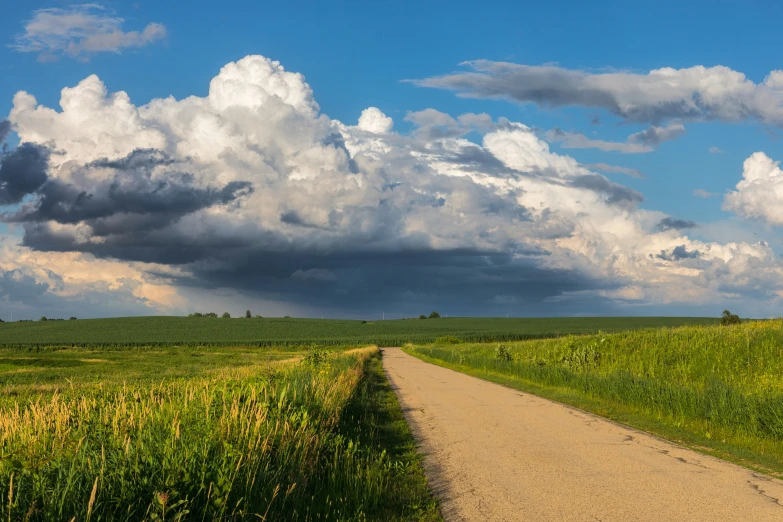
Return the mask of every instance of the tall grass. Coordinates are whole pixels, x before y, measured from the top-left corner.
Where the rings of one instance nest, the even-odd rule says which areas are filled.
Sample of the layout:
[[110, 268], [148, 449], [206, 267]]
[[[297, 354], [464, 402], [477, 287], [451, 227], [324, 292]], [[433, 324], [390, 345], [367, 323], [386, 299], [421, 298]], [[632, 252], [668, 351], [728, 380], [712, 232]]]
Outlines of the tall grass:
[[346, 430], [343, 417], [346, 409], [356, 410], [369, 397], [359, 392], [365, 377], [366, 357], [341, 355], [322, 358], [315, 362], [271, 365], [259, 373], [258, 368], [226, 368], [202, 375], [161, 381], [103, 382], [45, 393], [6, 397], [0, 403], [0, 520], [366, 520], [389, 505], [395, 463], [381, 447], [362, 445], [361, 438]]
[[577, 336], [517, 343], [460, 345], [455, 347], [416, 347], [413, 353], [453, 366], [550, 388], [570, 390], [573, 394], [591, 399], [594, 405], [623, 405], [679, 428], [697, 430], [708, 439], [719, 433], [722, 439], [733, 438], [748, 448], [772, 448], [778, 461], [778, 470], [783, 470], [783, 388], [783, 321], [775, 320], [727, 327], [715, 326], [651, 329], [603, 335]]

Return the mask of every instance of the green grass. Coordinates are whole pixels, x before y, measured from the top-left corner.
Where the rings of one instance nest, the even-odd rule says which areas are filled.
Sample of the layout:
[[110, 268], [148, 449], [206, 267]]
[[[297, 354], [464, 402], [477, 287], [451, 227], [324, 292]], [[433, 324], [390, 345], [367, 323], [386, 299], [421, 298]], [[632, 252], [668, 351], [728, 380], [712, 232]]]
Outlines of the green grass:
[[432, 362], [584, 409], [721, 457], [783, 477], [783, 321], [775, 320], [728, 327], [715, 326], [652, 329], [618, 333], [507, 343], [420, 346], [406, 349], [412, 354]]
[[456, 318], [396, 320], [367, 322], [358, 321], [278, 318], [251, 319], [196, 318], [180, 317], [134, 317], [127, 318], [57, 321], [14, 322], [0, 324], [0, 346], [29, 346], [74, 345], [90, 347], [123, 347], [187, 345], [191, 346], [210, 345], [282, 346], [311, 345], [355, 346], [373, 344], [384, 346], [434, 342], [438, 337], [449, 336], [472, 342], [541, 338], [569, 334], [618, 331], [661, 326], [676, 326], [690, 324], [715, 324], [717, 319], [705, 318], [637, 317], [572, 318]]
[[127, 350], [91, 350], [80, 348], [56, 350], [0, 349], [0, 520], [189, 520], [439, 520], [437, 508], [429, 493], [408, 430], [399, 424], [399, 407], [382, 380], [377, 351], [317, 353], [302, 360], [303, 352], [225, 347], [220, 349], [172, 348]]

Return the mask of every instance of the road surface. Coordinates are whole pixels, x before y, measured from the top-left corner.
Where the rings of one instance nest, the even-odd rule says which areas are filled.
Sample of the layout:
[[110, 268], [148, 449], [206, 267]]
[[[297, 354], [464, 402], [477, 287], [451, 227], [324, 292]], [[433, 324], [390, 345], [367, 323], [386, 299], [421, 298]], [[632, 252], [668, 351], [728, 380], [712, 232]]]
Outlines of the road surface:
[[721, 460], [704, 455], [570, 407], [424, 362], [391, 347], [383, 350], [384, 368], [425, 456], [425, 468], [430, 485], [442, 504], [445, 521], [558, 521], [664, 521], [669, 522], [702, 521], [783, 522], [783, 482]]

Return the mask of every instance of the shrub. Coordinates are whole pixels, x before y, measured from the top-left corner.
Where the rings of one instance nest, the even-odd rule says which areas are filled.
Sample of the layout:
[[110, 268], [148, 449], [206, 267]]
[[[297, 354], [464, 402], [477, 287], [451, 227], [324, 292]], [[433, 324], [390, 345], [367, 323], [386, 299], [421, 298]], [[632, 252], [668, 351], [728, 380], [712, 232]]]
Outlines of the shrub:
[[255, 318], [260, 319], [264, 318], [262, 317], [264, 316], [258, 315], [256, 313]]
[[435, 344], [448, 344], [452, 345], [457, 344], [461, 344], [462, 340], [457, 337], [453, 336], [441, 336], [443, 337], [439, 337], [435, 340]]
[[561, 356], [559, 361], [562, 366], [576, 372], [580, 372], [592, 369], [598, 366], [601, 356], [600, 352], [597, 349], [599, 343], [594, 342], [587, 345], [575, 346], [571, 343], [568, 344], [569, 351], [565, 353]]
[[248, 309], [245, 314], [245, 318], [249, 319], [252, 318], [252, 315], [250, 310]]
[[47, 321], [47, 317], [46, 316], [42, 316], [40, 319], [40, 321]]
[[230, 313], [226, 312], [225, 311], [222, 315], [222, 318], [231, 318], [231, 317]]
[[305, 355], [302, 360], [304, 364], [308, 364], [313, 366], [317, 366], [328, 360], [329, 354], [327, 350], [320, 348], [314, 345]]
[[430, 319], [440, 318], [440, 314], [436, 311], [432, 311], [429, 316]]
[[741, 321], [738, 315], [732, 313], [728, 310], [724, 310], [721, 319], [721, 325], [730, 325], [741, 324]]
[[419, 317], [419, 319], [428, 319], [426, 318], [428, 317], [423, 314], [422, 313]]
[[495, 350], [495, 358], [501, 360], [505, 361], [509, 361], [513, 360], [512, 354], [508, 347], [502, 344], [498, 344], [497, 348]]

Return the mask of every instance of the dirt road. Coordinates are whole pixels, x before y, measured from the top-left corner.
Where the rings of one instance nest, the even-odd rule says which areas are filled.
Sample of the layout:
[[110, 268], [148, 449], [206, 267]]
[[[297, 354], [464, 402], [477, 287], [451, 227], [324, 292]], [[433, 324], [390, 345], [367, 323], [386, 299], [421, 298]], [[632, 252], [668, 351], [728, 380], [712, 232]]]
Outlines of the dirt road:
[[383, 349], [384, 366], [423, 452], [429, 481], [443, 506], [446, 521], [623, 521], [704, 521], [783, 522], [783, 482], [683, 448], [579, 410], [420, 361], [396, 348]]

